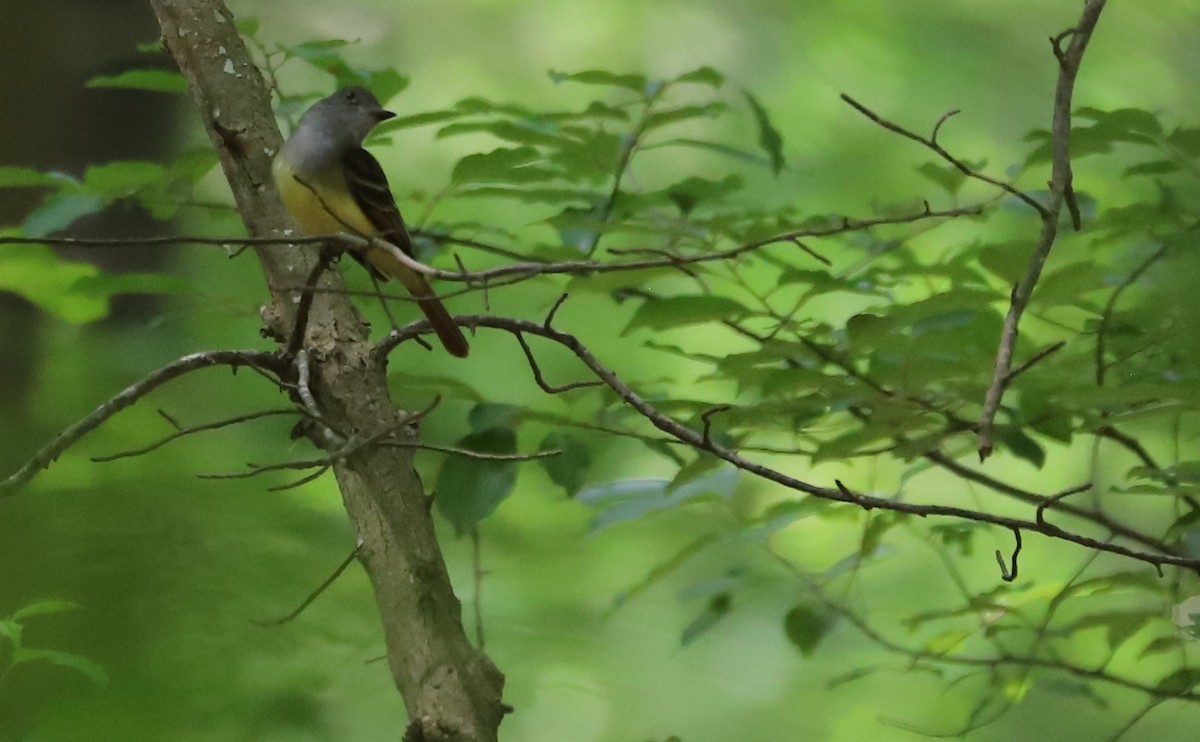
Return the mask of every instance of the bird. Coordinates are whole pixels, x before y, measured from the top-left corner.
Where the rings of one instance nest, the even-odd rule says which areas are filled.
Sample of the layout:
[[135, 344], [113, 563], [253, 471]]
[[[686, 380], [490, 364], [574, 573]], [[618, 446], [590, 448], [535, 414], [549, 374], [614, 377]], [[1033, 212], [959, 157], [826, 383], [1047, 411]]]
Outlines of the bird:
[[[304, 114], [276, 156], [272, 168], [275, 184], [286, 209], [302, 233], [315, 236], [350, 231], [388, 241], [411, 257], [413, 253], [412, 241], [380, 163], [362, 145], [366, 135], [378, 124], [396, 115], [384, 109], [374, 94], [364, 87], [347, 87], [315, 102]], [[368, 246], [364, 251], [351, 253], [376, 279], [396, 278], [414, 298], [446, 350], [456, 357], [467, 357], [470, 345], [424, 275], [407, 266], [386, 249]]]

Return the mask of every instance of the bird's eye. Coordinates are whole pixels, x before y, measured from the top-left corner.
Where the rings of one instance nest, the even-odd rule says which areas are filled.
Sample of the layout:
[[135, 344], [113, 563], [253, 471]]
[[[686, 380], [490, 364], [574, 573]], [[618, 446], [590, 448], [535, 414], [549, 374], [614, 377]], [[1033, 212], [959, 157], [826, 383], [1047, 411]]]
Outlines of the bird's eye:
[[352, 90], [347, 92], [346, 97], [349, 102], [354, 103], [358, 103], [358, 97], [355, 91]]

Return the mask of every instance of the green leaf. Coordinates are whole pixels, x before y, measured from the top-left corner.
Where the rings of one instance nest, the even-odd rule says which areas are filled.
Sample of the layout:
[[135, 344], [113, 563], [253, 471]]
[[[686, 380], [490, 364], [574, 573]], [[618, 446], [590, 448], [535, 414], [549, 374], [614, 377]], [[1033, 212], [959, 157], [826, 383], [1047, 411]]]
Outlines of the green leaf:
[[384, 134], [392, 131], [442, 123], [457, 120], [464, 116], [464, 112], [452, 110], [441, 110], [420, 113], [404, 116], [398, 116], [388, 120], [375, 127], [372, 131]]
[[641, 580], [637, 584], [615, 596], [612, 605], [612, 611], [618, 609], [656, 584], [673, 571], [687, 562], [693, 557], [717, 541], [719, 536], [715, 533], [709, 533], [696, 538], [666, 560], [657, 565]]
[[649, 131], [683, 121], [700, 118], [714, 119], [729, 109], [725, 103], [716, 102], [702, 105], [689, 105], [655, 111], [646, 117], [642, 127], [644, 131]]
[[1113, 611], [1085, 616], [1076, 625], [1077, 630], [1099, 627], [1103, 629], [1110, 651], [1115, 651], [1126, 641], [1152, 622], [1162, 618], [1158, 612], [1144, 611]]
[[1155, 639], [1146, 646], [1139, 655], [1139, 659], [1159, 654], [1165, 654], [1183, 651], [1183, 645], [1180, 637], [1174, 636], [1168, 636]]
[[925, 646], [925, 650], [936, 655], [943, 655], [951, 653], [960, 647], [975, 632], [967, 630], [949, 630], [936, 635], [926, 642]]
[[1008, 433], [1000, 440], [1013, 455], [1034, 465], [1038, 470], [1044, 466], [1046, 459], [1045, 449], [1033, 439], [1022, 431], [1018, 429]]
[[[511, 494], [517, 475], [516, 462], [480, 459], [463, 456], [447, 457], [439, 473], [435, 489], [435, 500], [439, 511], [454, 527], [458, 536], [468, 532], [489, 515]], [[510, 429], [495, 428], [467, 435], [457, 443], [457, 447], [482, 453], [511, 454], [516, 452], [516, 433]]]
[[182, 277], [163, 274], [108, 274], [100, 273], [81, 277], [72, 287], [72, 293], [81, 297], [89, 297], [106, 299], [118, 294], [125, 295], [135, 294], [146, 295], [184, 294], [194, 291], [196, 287], [190, 280]]
[[577, 437], [561, 432], [555, 431], [548, 434], [542, 441], [538, 451], [557, 450], [561, 451], [559, 456], [537, 459], [553, 482], [562, 487], [569, 496], [574, 496], [582, 487], [587, 478], [591, 462], [591, 453], [587, 446]]
[[187, 91], [187, 83], [182, 74], [177, 71], [162, 69], [142, 69], [138, 70], [130, 70], [111, 76], [97, 76], [87, 81], [86, 88], [117, 88], [170, 93], [183, 93]]
[[681, 635], [681, 645], [686, 647], [716, 626], [721, 620], [731, 612], [733, 606], [732, 595], [726, 591], [711, 597], [702, 613], [690, 622], [684, 629]]
[[108, 676], [102, 666], [91, 660], [81, 656], [61, 651], [23, 648], [18, 650], [14, 655], [13, 664], [37, 661], [42, 661], [74, 670], [86, 676], [96, 685], [100, 687], [106, 686], [108, 682]]
[[664, 147], [685, 147], [705, 150], [729, 157], [739, 161], [767, 167], [773, 167], [773, 162], [770, 158], [762, 156], [750, 151], [723, 143], [689, 138], [676, 138], [641, 147], [643, 151]]
[[826, 636], [836, 623], [836, 615], [818, 604], [801, 603], [790, 609], [784, 617], [784, 631], [789, 641], [806, 657], [810, 656], [824, 637]]
[[622, 334], [626, 335], [636, 329], [643, 328], [654, 330], [662, 330], [729, 319], [736, 319], [745, 315], [748, 310], [741, 303], [729, 298], [717, 296], [680, 296], [675, 297], [648, 299], [640, 306]]
[[724, 467], [673, 489], [667, 479], [637, 479], [619, 480], [584, 488], [577, 495], [575, 500], [601, 509], [591, 522], [592, 533], [596, 533], [616, 523], [638, 519], [650, 514], [707, 498], [729, 499], [732, 495], [738, 480], [738, 471], [731, 467]]
[[1177, 128], [1168, 138], [1169, 144], [1181, 150], [1191, 157], [1200, 157], [1200, 128]]
[[919, 173], [951, 194], [956, 195], [968, 177], [954, 165], [940, 165], [932, 163], [924, 163], [916, 169]]
[[1161, 175], [1173, 173], [1180, 171], [1182, 167], [1178, 162], [1167, 160], [1158, 160], [1138, 164], [1126, 168], [1123, 174], [1127, 176], [1132, 175]]
[[376, 70], [351, 66], [340, 53], [350, 42], [338, 39], [310, 41], [285, 50], [290, 56], [301, 59], [334, 77], [338, 88], [353, 86], [362, 86], [370, 89], [380, 101], [388, 101], [407, 87], [410, 80], [393, 69]]
[[235, 27], [241, 36], [252, 37], [257, 35], [261, 25], [259, 19], [253, 16], [238, 16], [235, 20]]
[[1110, 705], [1107, 699], [1100, 695], [1090, 683], [1070, 680], [1063, 678], [1054, 678], [1050, 677], [1044, 678], [1039, 677], [1036, 683], [1039, 687], [1062, 696], [1085, 699], [1092, 702], [1097, 708], [1106, 709]]
[[948, 548], [957, 548], [958, 556], [969, 557], [973, 552], [973, 542], [976, 534], [989, 528], [988, 524], [978, 523], [963, 523], [961, 524], [944, 524], [934, 525], [929, 528], [930, 534], [936, 537], [942, 545]]
[[725, 78], [721, 73], [709, 66], [703, 66], [680, 75], [671, 82], [676, 83], [694, 83], [707, 85], [715, 89], [720, 87], [724, 84]]
[[575, 82], [583, 84], [622, 87], [641, 93], [645, 92], [649, 81], [644, 76], [635, 74], [618, 74], [602, 70], [588, 70], [576, 73], [566, 73], [550, 70], [549, 75], [556, 84], [566, 81]]
[[1161, 679], [1156, 685], [1157, 689], [1165, 693], [1180, 694], [1190, 691], [1200, 684], [1200, 669], [1186, 667], [1175, 671]]
[[108, 205], [108, 201], [100, 196], [84, 193], [54, 193], [37, 208], [27, 216], [23, 224], [23, 232], [32, 237], [42, 237], [67, 228], [80, 218], [100, 212]]
[[706, 202], [719, 202], [744, 187], [744, 179], [736, 175], [730, 175], [721, 180], [715, 180], [697, 177], [691, 177], [669, 186], [666, 190], [668, 196], [682, 214], [687, 215], [693, 211], [697, 205]]
[[[678, 470], [668, 486], [668, 493], [673, 491], [708, 474], [724, 465], [724, 461], [718, 457], [700, 453], [694, 457]], [[719, 434], [714, 436], [714, 440], [719, 444], [728, 446], [731, 442], [728, 437]]]
[[69, 176], [53, 173], [46, 173], [29, 168], [5, 166], [0, 166], [0, 188], [47, 186], [55, 186], [74, 182]]
[[1074, 112], [1077, 117], [1092, 120], [1108, 129], [1118, 132], [1136, 133], [1157, 136], [1162, 133], [1162, 128], [1156, 116], [1150, 112], [1141, 109], [1131, 108], [1124, 108], [1111, 111], [1105, 111], [1091, 107], [1083, 107]]
[[499, 428], [514, 428], [520, 416], [524, 411], [522, 407], [500, 403], [485, 403], [474, 406], [468, 414], [468, 422], [473, 432], [480, 433]]
[[80, 606], [72, 601], [57, 599], [51, 599], [28, 604], [16, 611], [10, 618], [15, 621], [23, 621], [32, 617], [79, 610]]
[[73, 287], [82, 279], [98, 274], [98, 269], [90, 264], [61, 260], [45, 245], [12, 245], [0, 250], [0, 289], [6, 289], [24, 297], [46, 311], [67, 322], [84, 323], [101, 319], [109, 313], [107, 301], [73, 291]]
[[143, 189], [161, 182], [166, 171], [160, 164], [144, 161], [116, 161], [107, 164], [88, 167], [84, 174], [83, 186], [94, 193], [113, 199], [130, 196]]
[[515, 148], [499, 148], [487, 153], [472, 154], [463, 158], [455, 165], [450, 180], [456, 184], [475, 182], [523, 183], [543, 181], [554, 177], [554, 173], [543, 165], [534, 164], [545, 162], [545, 158], [536, 148], [526, 146]]
[[773, 125], [766, 110], [754, 95], [743, 88], [742, 92], [750, 106], [759, 130], [759, 145], [767, 154], [774, 174], [778, 175], [784, 165], [784, 158], [782, 152], [782, 138], [778, 131]]
[[606, 131], [594, 131], [579, 139], [564, 140], [556, 147], [550, 158], [553, 164], [559, 168], [561, 176], [568, 179], [594, 182], [607, 181], [611, 176], [618, 162], [622, 141], [617, 135]]
[[407, 374], [399, 371], [391, 371], [388, 375], [388, 384], [393, 393], [408, 395], [421, 394], [428, 399], [434, 396], [440, 396], [445, 399], [465, 400], [479, 403], [484, 401], [483, 396], [475, 389], [463, 381], [447, 376], [426, 377]]
[[517, 122], [504, 120], [494, 121], [469, 121], [452, 123], [440, 129], [435, 136], [440, 139], [466, 134], [488, 133], [498, 138], [515, 144], [534, 145], [560, 145], [567, 141], [557, 128], [546, 123], [529, 120]]

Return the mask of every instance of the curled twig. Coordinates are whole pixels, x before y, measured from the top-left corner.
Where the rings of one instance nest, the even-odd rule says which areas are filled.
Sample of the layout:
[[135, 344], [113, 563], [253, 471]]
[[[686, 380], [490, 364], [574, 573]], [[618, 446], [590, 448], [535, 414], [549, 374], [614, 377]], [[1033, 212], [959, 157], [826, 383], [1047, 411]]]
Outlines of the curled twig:
[[938, 119], [933, 128], [929, 141], [932, 143], [936, 144], [941, 127], [951, 118], [961, 112], [961, 109], [951, 109], [945, 113]]
[[523, 334], [519, 332], [514, 334], [525, 355], [535, 381], [542, 390], [549, 394], [558, 394], [574, 389], [600, 386], [602, 382], [595, 380], [582, 380], [555, 386], [548, 383], [545, 379], [533, 353]]
[[1022, 548], [1022, 538], [1020, 529], [1014, 526], [1011, 530], [1015, 538], [1015, 547], [1010, 558], [1010, 565], [1006, 565], [1002, 552], [999, 550], [995, 550], [995, 556], [1001, 572], [1001, 577], [1004, 582], [1013, 582], [1018, 576], [1018, 572], [1019, 568], [1018, 559], [1019, 554]]
[[727, 411], [731, 409], [731, 405], [725, 404], [721, 404], [709, 408], [700, 415], [703, 424], [702, 441], [705, 448], [709, 448], [712, 446], [711, 431], [712, 416]]
[[543, 323], [543, 327], [548, 330], [549, 330], [558, 311], [568, 298], [568, 293], [564, 292], [557, 299], [548, 312]]

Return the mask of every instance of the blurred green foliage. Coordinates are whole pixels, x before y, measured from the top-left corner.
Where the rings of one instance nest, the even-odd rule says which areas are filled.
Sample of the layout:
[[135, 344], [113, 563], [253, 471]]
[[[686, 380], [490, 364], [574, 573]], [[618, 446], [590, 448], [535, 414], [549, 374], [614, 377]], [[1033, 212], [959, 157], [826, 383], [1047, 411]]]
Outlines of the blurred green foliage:
[[[576, 334], [651, 403], [697, 431], [807, 481], [1031, 517], [1032, 506], [1004, 499], [921, 458], [931, 451], [968, 465], [975, 439], [956, 421], [978, 416], [1011, 284], [1025, 271], [1037, 215], [874, 126], [836, 101], [848, 89], [884, 115], [925, 132], [947, 108], [963, 108], [939, 139], [967, 162], [1043, 198], [1053, 60], [1043, 40], [1071, 23], [1078, 8], [1041, 3], [934, 4], [773, 2], [743, 3], [510, 3], [416, 4], [393, 29], [390, 5], [354, 4], [329, 21], [317, 5], [248, 4], [240, 23], [275, 88], [283, 127], [335, 85], [366, 84], [404, 113], [371, 137], [427, 260], [449, 267], [453, 251], [474, 271], [523, 260], [694, 258], [798, 230], [829, 230], [801, 246], [783, 239], [723, 262], [534, 280], [453, 298], [451, 308], [539, 319], [568, 291], [554, 324]], [[980, 739], [1103, 739], [1153, 707], [1123, 739], [1190, 740], [1198, 705], [1165, 696], [1197, 692], [1196, 577], [1026, 535], [1019, 581], [1001, 584], [991, 551], [1011, 552], [1010, 533], [970, 523], [922, 521], [784, 493], [664, 439], [627, 406], [600, 388], [545, 395], [512, 338], [480, 333], [469, 364], [401, 346], [389, 380], [398, 403], [416, 410], [443, 399], [422, 427], [427, 442], [488, 453], [559, 450], [561, 456], [523, 463], [423, 454], [419, 464], [446, 524], [443, 541], [465, 606], [481, 600], [489, 652], [508, 677], [505, 740], [911, 739], [914, 733]], [[283, 493], [264, 490], [291, 480], [201, 481], [191, 476], [311, 456], [276, 418], [191, 437], [143, 457], [101, 466], [87, 457], [140, 446], [173, 432], [153, 407], [191, 425], [284, 402], [254, 375], [213, 372], [186, 379], [122, 415], [64, 457], [21, 496], [0, 503], [0, 739], [326, 740], [395, 738], [404, 714], [383, 664], [363, 664], [382, 652], [368, 586], [352, 569], [295, 622], [268, 631], [251, 622], [287, 614], [353, 544], [331, 477]], [[999, 421], [1004, 454], [981, 471], [1043, 495], [1089, 478], [1094, 488], [1070, 500], [1200, 556], [1195, 441], [1200, 326], [1193, 310], [1200, 141], [1194, 95], [1197, 45], [1170, 44], [1198, 14], [1184, 1], [1149, 8], [1110, 7], [1082, 69], [1072, 145], [1085, 230], [1060, 238], [1023, 325], [1017, 359], [1067, 343], [1013, 383]], [[257, 271], [213, 247], [177, 252], [172, 274], [111, 274], [38, 244], [0, 248], [0, 288], [21, 295], [49, 317], [38, 329], [33, 429], [0, 432], [5, 447], [23, 455], [132, 379], [188, 350], [259, 345], [256, 304], [266, 297]], [[239, 235], [207, 145], [192, 142], [171, 163], [99, 162], [79, 175], [0, 167], [0, 188], [39, 188], [41, 205], [0, 234], [48, 237], [103, 209], [138, 208], [188, 234]], [[181, 79], [150, 64], [94, 78], [93, 87], [179, 93]], [[927, 203], [940, 210], [982, 203], [985, 215], [841, 231], [850, 218], [919, 216]], [[532, 338], [531, 348], [551, 385], [587, 376], [567, 353]], [[104, 321], [115, 295], [163, 295], [159, 309], [131, 321]], [[474, 591], [470, 531], [480, 534], [484, 592]], [[1051, 521], [1103, 537], [1103, 530], [1049, 510]], [[446, 235], [484, 242], [491, 252], [442, 244]], [[362, 302], [375, 327], [388, 326], [374, 302]]]

